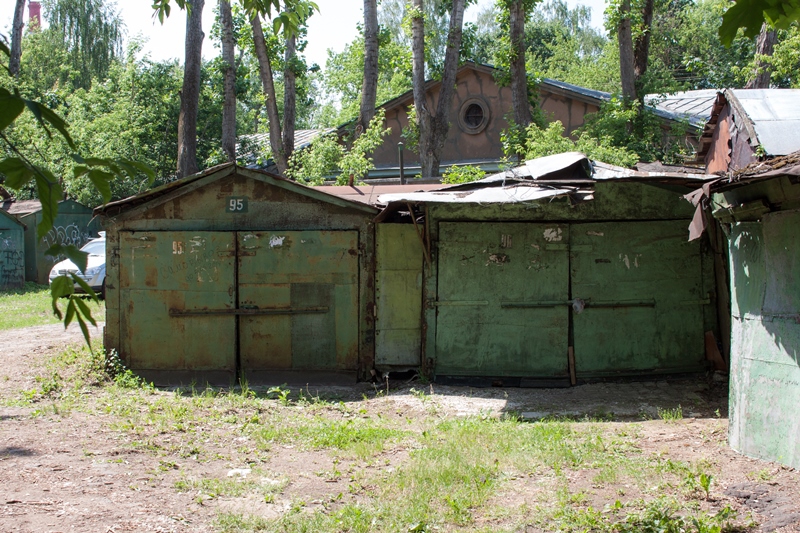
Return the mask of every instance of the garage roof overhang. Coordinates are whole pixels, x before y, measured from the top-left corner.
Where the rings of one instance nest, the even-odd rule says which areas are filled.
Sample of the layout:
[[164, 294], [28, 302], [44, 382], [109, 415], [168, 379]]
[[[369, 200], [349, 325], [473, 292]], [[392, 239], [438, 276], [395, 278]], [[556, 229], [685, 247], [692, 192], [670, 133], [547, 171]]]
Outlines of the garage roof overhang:
[[233, 163], [226, 163], [208, 169], [204, 171], [164, 185], [128, 198], [106, 204], [95, 209], [93, 214], [123, 219], [136, 217], [142, 211], [207, 186], [219, 180], [232, 175], [237, 175], [264, 182], [272, 186], [293, 192], [319, 201], [337, 206], [362, 212], [369, 215], [374, 215], [378, 213], [379, 209], [366, 204], [330, 194], [298, 183], [264, 171], [244, 168]]

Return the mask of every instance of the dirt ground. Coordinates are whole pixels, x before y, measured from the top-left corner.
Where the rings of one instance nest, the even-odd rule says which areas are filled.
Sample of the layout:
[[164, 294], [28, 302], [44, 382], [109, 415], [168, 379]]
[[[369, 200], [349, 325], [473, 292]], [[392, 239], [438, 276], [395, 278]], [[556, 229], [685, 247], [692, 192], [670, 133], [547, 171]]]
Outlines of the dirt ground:
[[[17, 403], [23, 391], [35, 387], [46, 360], [65, 346], [82, 342], [78, 328], [64, 332], [60, 324], [5, 332], [0, 357], [0, 532], [112, 532], [135, 531], [176, 532], [211, 531], [218, 512], [259, 509], [260, 515], [280, 517], [299, 496], [312, 508], [347, 490], [347, 477], [327, 478], [316, 473], [337, 468], [329, 453], [299, 450], [291, 446], [274, 446], [264, 460], [270, 474], [261, 483], [288, 484], [272, 505], [243, 498], [202, 498], [197, 491], [175, 491], [176, 480], [187, 478], [247, 476], [246, 461], [232, 458], [256, 455], [244, 437], [217, 435], [207, 443], [220, 459], [202, 462], [185, 453], [169, 452], [168, 442], [158, 441], [162, 454], [129, 446], [130, 434], [113, 429], [107, 408], [91, 398], [69, 413], [43, 412], [43, 406]], [[376, 386], [369, 384], [326, 390], [355, 403], [370, 395], [370, 407], [390, 416], [423, 414], [433, 406], [442, 417], [515, 413], [530, 420], [555, 415], [599, 417], [618, 427], [636, 420], [640, 431], [639, 444], [644, 452], [661, 453], [675, 460], [705, 460], [717, 470], [708, 505], [717, 509], [726, 504], [755, 523], [749, 531], [800, 532], [800, 473], [777, 464], [745, 457], [727, 448], [727, 385], [722, 378], [667, 380], [646, 383], [596, 384], [563, 389], [476, 389], [401, 382], [390, 384], [389, 394], [376, 398]], [[579, 472], [570, 474], [570, 486], [585, 487], [598, 509], [617, 496], [592, 489], [592, 481]], [[532, 480], [520, 478], [500, 495], [510, 507], [530, 496], [527, 488]], [[385, 461], [369, 464], [364, 468], [389, 469], [409, 451], [394, 448], [386, 453]], [[658, 418], [660, 409], [672, 409], [681, 404], [683, 419], [667, 422]], [[420, 404], [418, 388], [430, 396], [427, 405]]]

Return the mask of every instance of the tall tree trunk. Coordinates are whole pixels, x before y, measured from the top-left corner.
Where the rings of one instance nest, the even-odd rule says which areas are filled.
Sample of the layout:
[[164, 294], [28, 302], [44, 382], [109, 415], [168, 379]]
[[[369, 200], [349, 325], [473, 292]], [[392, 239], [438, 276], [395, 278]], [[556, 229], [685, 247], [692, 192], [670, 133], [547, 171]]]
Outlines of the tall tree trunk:
[[647, 70], [649, 58], [649, 49], [651, 30], [654, 8], [654, 0], [645, 0], [642, 10], [642, 18], [643, 30], [637, 37], [634, 44], [634, 77], [637, 87], [637, 91], [641, 89], [641, 85], [640, 81]]
[[185, 46], [185, 60], [183, 84], [181, 94], [181, 104], [178, 127], [178, 153], [177, 174], [179, 178], [196, 173], [198, 169], [196, 153], [197, 143], [197, 117], [199, 104], [200, 82], [202, 54], [202, 43], [204, 36], [202, 29], [202, 13], [205, 0], [189, 0], [190, 7], [187, 19]]
[[296, 36], [293, 34], [286, 39], [284, 78], [284, 95], [283, 138], [283, 156], [287, 159], [287, 164], [294, 150], [295, 125], [296, 121], [296, 73], [295, 69], [296, 41]]
[[510, 64], [511, 86], [512, 106], [515, 124], [524, 128], [528, 126], [532, 120], [528, 90], [525, 55], [526, 50], [524, 28], [527, 16], [523, 0], [514, 0], [509, 7], [510, 21], [510, 38], [513, 56]]
[[776, 31], [764, 23], [757, 40], [756, 59], [756, 67], [753, 73], [753, 77], [748, 81], [745, 87], [747, 89], [754, 89], [769, 88], [771, 75], [771, 67], [768, 62], [763, 58], [772, 56], [777, 38]]
[[631, 102], [637, 99], [635, 83], [635, 72], [633, 48], [632, 32], [630, 12], [631, 11], [630, 0], [623, 0], [620, 10], [621, 18], [617, 29], [619, 50], [620, 54], [620, 74], [623, 97], [626, 101]]
[[281, 125], [278, 110], [272, 68], [265, 42], [264, 35], [259, 16], [255, 14], [250, 20], [253, 33], [255, 51], [259, 66], [259, 72], [266, 98], [265, 104], [267, 108], [268, 125], [272, 158], [276, 165], [280, 174], [284, 174], [287, 167], [287, 159], [284, 154], [281, 131]]
[[235, 89], [236, 79], [233, 23], [230, 3], [226, 0], [219, 0], [219, 4], [222, 33], [221, 37], [224, 81], [224, 97], [222, 117], [222, 149], [228, 162], [233, 162], [236, 158], [236, 94]]
[[422, 17], [423, 7], [423, 0], [414, 0], [415, 11], [421, 15], [412, 18], [413, 89], [415, 105], [419, 124], [419, 153], [422, 177], [438, 176], [441, 153], [447, 138], [450, 122], [450, 112], [455, 86], [462, 35], [465, 0], [453, 0], [442, 79], [435, 114], [429, 111], [425, 100], [424, 57], [424, 22]]
[[431, 132], [431, 114], [428, 110], [425, 87], [425, 61], [424, 38], [424, 9], [423, 0], [413, 0], [412, 33], [412, 88], [419, 133], [418, 148], [421, 165], [422, 177], [431, 176], [430, 166], [426, 165], [429, 159], [426, 155], [429, 151]]
[[364, 73], [359, 114], [355, 131], [356, 137], [366, 130], [375, 113], [378, 78], [378, 58], [379, 54], [377, 0], [364, 0]]
[[8, 68], [9, 72], [13, 77], [17, 77], [20, 69], [21, 49], [21, 45], [24, 22], [23, 18], [24, 14], [25, 0], [16, 0], [11, 36], [11, 43], [9, 64]]

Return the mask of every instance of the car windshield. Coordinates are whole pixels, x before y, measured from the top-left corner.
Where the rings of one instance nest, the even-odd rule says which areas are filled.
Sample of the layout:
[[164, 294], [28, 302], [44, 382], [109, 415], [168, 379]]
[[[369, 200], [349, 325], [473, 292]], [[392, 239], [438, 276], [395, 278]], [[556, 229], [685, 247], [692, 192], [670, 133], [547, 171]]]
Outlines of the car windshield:
[[82, 251], [86, 252], [91, 255], [105, 255], [105, 240], [101, 241], [93, 241], [88, 243], [81, 248], [81, 252]]

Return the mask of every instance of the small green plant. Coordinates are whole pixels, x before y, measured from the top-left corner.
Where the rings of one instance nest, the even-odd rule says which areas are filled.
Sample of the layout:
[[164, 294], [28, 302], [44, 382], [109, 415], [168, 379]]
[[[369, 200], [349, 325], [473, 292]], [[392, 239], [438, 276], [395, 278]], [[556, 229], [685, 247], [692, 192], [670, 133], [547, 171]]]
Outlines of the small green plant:
[[674, 422], [683, 419], [682, 407], [679, 405], [676, 407], [671, 409], [669, 408], [658, 408], [658, 415], [663, 421], [668, 422]]
[[285, 406], [289, 405], [290, 401], [289, 397], [291, 390], [287, 388], [287, 384], [285, 382], [283, 385], [270, 387], [267, 391], [267, 397], [273, 399], [278, 399], [281, 404]]
[[471, 182], [479, 180], [485, 176], [485, 172], [478, 167], [470, 165], [464, 166], [452, 166], [442, 174], [442, 183], [447, 184], [457, 184]]
[[712, 483], [713, 476], [705, 473], [700, 473], [698, 479], [700, 486], [705, 493], [705, 497], [707, 501], [709, 499], [711, 483]]
[[[113, 380], [115, 384], [121, 388], [128, 388], [132, 389], [145, 387], [149, 384], [127, 368], [117, 352], [112, 349], [107, 354], [105, 360], [105, 371], [109, 377]], [[152, 383], [148, 386], [152, 389]]]

